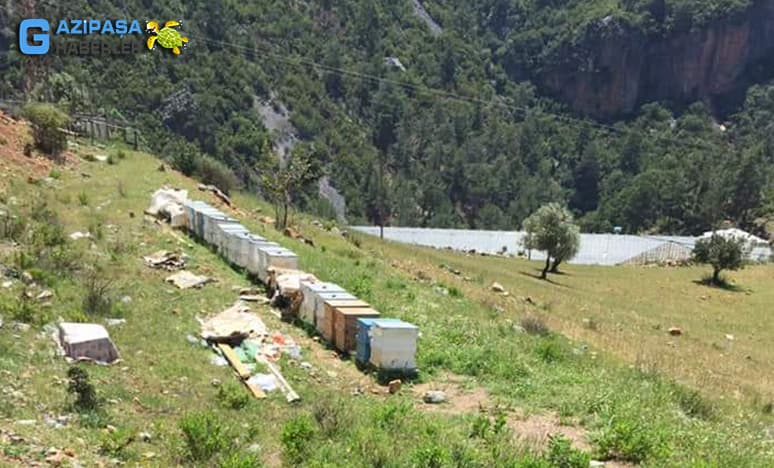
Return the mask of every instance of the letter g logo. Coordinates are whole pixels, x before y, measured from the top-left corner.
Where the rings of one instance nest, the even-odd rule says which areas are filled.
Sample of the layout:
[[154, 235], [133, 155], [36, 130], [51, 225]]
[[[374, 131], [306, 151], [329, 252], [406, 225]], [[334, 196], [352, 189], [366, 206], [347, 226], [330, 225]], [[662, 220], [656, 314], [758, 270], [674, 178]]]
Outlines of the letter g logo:
[[[21, 21], [19, 28], [19, 50], [26, 55], [42, 55], [48, 53], [50, 46], [50, 38], [49, 34], [50, 28], [48, 21], [44, 19], [37, 18], [33, 19], [25, 19]], [[30, 41], [29, 34], [30, 30], [37, 30], [41, 33], [33, 33]]]

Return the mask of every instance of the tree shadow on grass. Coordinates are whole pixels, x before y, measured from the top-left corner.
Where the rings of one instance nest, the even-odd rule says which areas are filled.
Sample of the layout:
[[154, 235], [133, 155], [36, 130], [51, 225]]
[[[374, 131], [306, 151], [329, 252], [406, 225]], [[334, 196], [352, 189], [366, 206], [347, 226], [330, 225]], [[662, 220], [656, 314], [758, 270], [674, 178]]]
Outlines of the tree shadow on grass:
[[714, 283], [712, 276], [706, 276], [701, 279], [692, 281], [697, 285], [704, 286], [709, 288], [718, 289], [725, 291], [737, 293], [742, 293], [753, 292], [746, 288], [730, 283], [722, 277], [718, 283]]
[[527, 271], [520, 271], [519, 273], [524, 276], [534, 279], [540, 280], [553, 285], [564, 288], [571, 289], [570, 286], [556, 282], [551, 279], [551, 275], [557, 275], [550, 273], [544, 281], [541, 277], [542, 269], [536, 269], [537, 273], [531, 273]]

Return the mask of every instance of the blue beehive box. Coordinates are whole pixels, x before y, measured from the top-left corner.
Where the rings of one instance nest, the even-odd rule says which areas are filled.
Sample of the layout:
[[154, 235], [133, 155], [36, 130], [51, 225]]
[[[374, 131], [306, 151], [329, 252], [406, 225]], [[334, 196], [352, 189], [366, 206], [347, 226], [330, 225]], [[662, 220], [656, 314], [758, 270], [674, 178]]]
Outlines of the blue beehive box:
[[356, 354], [356, 362], [363, 364], [369, 363], [371, 351], [369, 332], [371, 328], [375, 323], [379, 322], [400, 321], [399, 319], [383, 318], [376, 319], [372, 318], [362, 318], [357, 320], [358, 324]]

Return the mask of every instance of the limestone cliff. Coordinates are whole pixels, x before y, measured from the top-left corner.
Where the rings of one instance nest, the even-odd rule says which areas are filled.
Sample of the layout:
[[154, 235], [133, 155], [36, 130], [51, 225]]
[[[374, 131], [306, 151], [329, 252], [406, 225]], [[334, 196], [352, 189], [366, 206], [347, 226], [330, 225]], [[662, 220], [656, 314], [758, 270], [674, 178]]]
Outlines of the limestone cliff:
[[557, 52], [552, 65], [544, 66], [537, 80], [545, 90], [571, 105], [574, 110], [600, 119], [611, 119], [633, 113], [643, 102], [668, 101], [679, 104], [703, 100], [718, 109], [741, 92], [756, 78], [770, 78], [774, 72], [774, 0], [760, 0], [745, 11], [715, 21], [699, 29], [668, 34], [647, 34], [622, 24], [613, 17], [603, 18], [589, 27], [583, 39]]

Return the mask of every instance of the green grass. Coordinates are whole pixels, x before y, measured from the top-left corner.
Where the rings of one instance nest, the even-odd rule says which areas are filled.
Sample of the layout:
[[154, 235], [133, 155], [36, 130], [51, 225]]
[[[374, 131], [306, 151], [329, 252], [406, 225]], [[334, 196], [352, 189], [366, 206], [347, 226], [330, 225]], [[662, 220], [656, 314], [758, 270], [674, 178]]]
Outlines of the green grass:
[[[337, 359], [298, 328], [278, 322], [264, 307], [254, 307], [270, 327], [293, 335], [303, 347], [303, 358], [317, 370], [314, 375], [283, 360], [283, 371], [303, 400], [291, 407], [279, 393], [265, 400], [245, 402], [229, 369], [210, 365], [210, 351], [186, 342], [186, 335], [198, 331], [197, 318], [226, 308], [237, 298], [231, 287], [248, 285], [247, 279], [212, 254], [207, 248], [142, 217], [153, 192], [163, 184], [189, 189], [193, 197], [205, 198], [193, 182], [172, 171], [157, 172], [158, 161], [141, 153], [128, 152], [118, 165], [82, 162], [80, 168], [64, 168], [56, 186], [30, 185], [23, 179], [11, 181], [6, 194], [18, 198], [20, 213], [45, 200], [66, 233], [87, 231], [99, 216], [102, 236], [62, 244], [85, 262], [99, 264], [111, 282], [111, 297], [131, 296], [132, 302], [113, 313], [125, 316], [127, 324], [109, 329], [123, 360], [111, 367], [88, 366], [90, 379], [102, 401], [103, 413], [76, 418], [63, 430], [45, 424], [42, 414], [67, 414], [72, 401], [65, 381], [68, 365], [54, 353], [50, 339], [40, 335], [40, 325], [56, 318], [84, 319], [83, 303], [89, 289], [82, 268], [67, 274], [50, 274], [57, 263], [46, 263], [40, 272], [56, 296], [50, 308], [34, 304], [35, 327], [24, 333], [0, 328], [0, 389], [11, 387], [24, 397], [4, 397], [0, 405], [2, 427], [44, 447], [72, 447], [86, 466], [115, 457], [134, 465], [254, 466], [256, 460], [265, 465], [418, 466], [552, 466], [549, 460], [582, 461], [587, 455], [572, 452], [560, 438], [546, 454], [536, 453], [507, 422], [518, 415], [554, 413], [588, 433], [591, 456], [639, 462], [649, 466], [770, 466], [774, 460], [763, 430], [774, 422], [761, 408], [766, 399], [769, 344], [766, 310], [772, 309], [771, 267], [748, 269], [732, 277], [752, 294], [711, 290], [693, 283], [701, 269], [663, 269], [567, 267], [567, 273], [546, 284], [529, 276], [537, 266], [523, 261], [465, 256], [386, 243], [362, 236], [346, 238], [311, 226], [309, 219], [296, 215], [294, 220], [317, 247], [287, 238], [256, 220], [270, 209], [247, 194], [235, 194], [240, 219], [256, 233], [277, 241], [299, 253], [304, 269], [357, 293], [387, 316], [403, 318], [421, 326], [418, 385], [431, 385], [449, 375], [457, 375], [465, 388], [486, 390], [490, 413], [455, 409], [466, 397], [458, 395], [443, 412], [423, 411], [409, 384], [396, 395], [352, 394], [355, 386], [377, 387], [372, 377], [363, 376], [351, 362]], [[182, 292], [164, 284], [165, 273], [146, 269], [140, 256], [161, 249], [181, 249], [191, 257], [190, 269], [219, 279], [201, 290]], [[539, 317], [553, 331], [528, 334], [521, 327], [523, 316]], [[21, 291], [18, 281], [13, 288], [0, 290], [0, 304], [15, 303]], [[487, 286], [496, 280], [512, 293], [507, 297], [491, 294]], [[684, 337], [669, 338], [664, 328], [676, 324], [687, 329]], [[150, 442], [125, 440], [143, 430], [154, 435]], [[740, 399], [719, 391], [730, 384], [740, 392]], [[12, 263], [12, 255], [3, 243], [1, 263]], [[597, 331], [581, 325], [583, 317], [593, 318]], [[734, 333], [733, 349], [723, 342], [725, 333]], [[458, 277], [437, 265], [448, 265], [462, 272]], [[106, 435], [105, 424], [115, 425], [119, 432]], [[18, 446], [5, 445], [0, 454], [19, 450]], [[79, 174], [86, 170], [93, 175], [86, 184]], [[88, 206], [78, 202], [81, 193], [87, 194]], [[35, 427], [16, 423], [35, 418]], [[702, 379], [713, 368], [719, 377]]]

